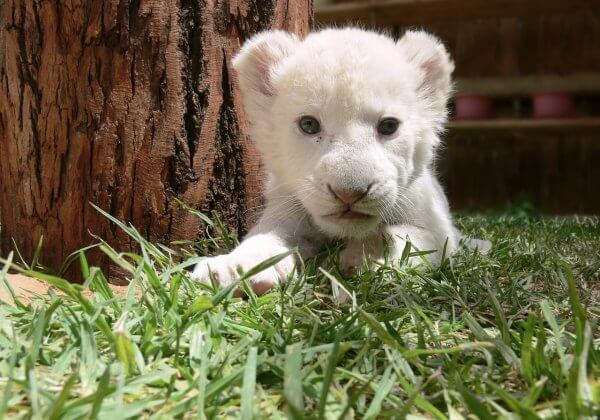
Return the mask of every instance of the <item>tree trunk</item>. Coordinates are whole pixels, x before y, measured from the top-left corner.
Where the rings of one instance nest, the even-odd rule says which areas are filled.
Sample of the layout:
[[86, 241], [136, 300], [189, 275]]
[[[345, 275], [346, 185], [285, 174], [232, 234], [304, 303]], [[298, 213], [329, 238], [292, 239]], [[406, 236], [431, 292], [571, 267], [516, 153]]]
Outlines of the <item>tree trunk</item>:
[[[261, 171], [257, 154], [250, 143], [236, 82], [232, 76], [231, 58], [242, 42], [254, 33], [268, 28], [284, 28], [303, 36], [312, 20], [312, 0], [96, 0], [92, 1], [0, 0], [0, 255], [5, 255], [16, 246], [25, 259], [31, 258], [41, 235], [45, 236], [41, 262], [57, 268], [70, 253], [95, 241], [92, 234], [105, 239], [118, 250], [127, 251], [131, 245], [127, 237], [89, 205], [93, 203], [135, 226], [151, 241], [193, 240], [204, 232], [200, 220], [178, 206], [176, 198], [206, 213], [217, 211], [233, 230], [244, 233], [255, 214], [252, 210], [260, 196]], [[96, 261], [108, 270], [107, 261]]]

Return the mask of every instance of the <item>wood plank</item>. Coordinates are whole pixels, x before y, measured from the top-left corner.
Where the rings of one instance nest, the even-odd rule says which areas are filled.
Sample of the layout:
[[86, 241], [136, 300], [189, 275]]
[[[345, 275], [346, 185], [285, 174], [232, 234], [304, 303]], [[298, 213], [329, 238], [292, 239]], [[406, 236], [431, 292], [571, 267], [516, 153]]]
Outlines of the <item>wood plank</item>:
[[578, 9], [586, 9], [592, 11], [600, 6], [600, 0], [453, 0], [373, 0], [368, 2], [352, 3], [345, 3], [320, 7], [315, 12], [316, 22], [323, 24], [358, 22], [366, 25], [379, 26], [406, 25], [418, 25], [435, 22], [447, 22], [451, 20], [483, 19], [488, 18], [522, 17], [565, 13]]
[[588, 118], [556, 119], [502, 119], [450, 121], [447, 126], [449, 131], [467, 131], [471, 132], [482, 131], [520, 131], [524, 130], [540, 132], [594, 132], [600, 134], [600, 118], [596, 117]]
[[500, 97], [507, 97], [523, 95], [528, 95], [535, 92], [552, 91], [561, 91], [573, 93], [589, 94], [591, 93], [596, 94], [600, 93], [600, 73], [592, 72], [584, 72], [565, 76], [542, 75], [507, 77], [486, 77], [458, 78], [456, 81], [456, 93], [482, 94]]

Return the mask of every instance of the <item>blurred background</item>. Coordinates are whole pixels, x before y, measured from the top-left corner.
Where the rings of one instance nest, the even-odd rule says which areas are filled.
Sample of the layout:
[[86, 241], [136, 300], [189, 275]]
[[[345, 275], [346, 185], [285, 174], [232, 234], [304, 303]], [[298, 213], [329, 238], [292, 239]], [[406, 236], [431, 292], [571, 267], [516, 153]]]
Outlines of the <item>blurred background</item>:
[[445, 43], [455, 61], [456, 94], [451, 104], [452, 116], [436, 168], [454, 209], [483, 210], [527, 203], [547, 214], [600, 214], [600, 1], [592, 0], [315, 0], [315, 26], [357, 24], [363, 27], [385, 30], [399, 38], [408, 28], [422, 28], [439, 36]]
[[[0, 0], [0, 256], [17, 249], [25, 261], [38, 261], [63, 273], [77, 250], [104, 240], [119, 251], [136, 250], [131, 238], [98, 209], [132, 225], [151, 242], [189, 244], [207, 236], [211, 225], [193, 212], [214, 216], [242, 237], [261, 212], [263, 170], [259, 156], [252, 144], [230, 61], [246, 38], [268, 28], [284, 29], [303, 37], [315, 26], [354, 24], [386, 31], [399, 38], [408, 28], [423, 28], [444, 40], [456, 63], [456, 95], [451, 102], [452, 114], [436, 167], [453, 209], [466, 212], [504, 209], [549, 214], [600, 214], [600, 0], [314, 0], [293, 0], [273, 0], [153, 2], [110, 0], [81, 1], [81, 7], [63, 7], [59, 1]], [[90, 264], [101, 266], [112, 281], [121, 279], [120, 267], [100, 252], [90, 252]], [[75, 272], [68, 278], [81, 280]]]

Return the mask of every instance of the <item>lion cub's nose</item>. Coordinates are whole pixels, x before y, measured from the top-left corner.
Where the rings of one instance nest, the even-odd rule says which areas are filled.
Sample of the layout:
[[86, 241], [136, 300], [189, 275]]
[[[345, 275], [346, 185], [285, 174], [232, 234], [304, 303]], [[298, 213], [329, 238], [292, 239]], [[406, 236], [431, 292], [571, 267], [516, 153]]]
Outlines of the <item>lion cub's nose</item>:
[[372, 185], [371, 184], [365, 188], [332, 187], [331, 185], [328, 185], [330, 192], [339, 200], [343, 203], [349, 205], [353, 204], [363, 198], [369, 191]]

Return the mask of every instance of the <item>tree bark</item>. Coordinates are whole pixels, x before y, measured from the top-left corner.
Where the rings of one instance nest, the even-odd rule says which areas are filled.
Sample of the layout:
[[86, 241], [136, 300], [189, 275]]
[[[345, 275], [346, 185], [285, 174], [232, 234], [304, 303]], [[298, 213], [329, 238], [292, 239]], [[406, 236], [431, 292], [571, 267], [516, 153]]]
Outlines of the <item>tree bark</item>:
[[[44, 236], [42, 262], [57, 268], [70, 253], [95, 241], [92, 234], [105, 239], [121, 252], [132, 248], [128, 238], [88, 204], [93, 203], [135, 226], [151, 241], [192, 240], [203, 234], [204, 227], [199, 219], [177, 205], [175, 198], [206, 213], [217, 211], [232, 229], [243, 235], [256, 213], [252, 210], [260, 196], [261, 165], [248, 137], [239, 94], [231, 66], [231, 58], [242, 42], [254, 33], [268, 28], [283, 28], [304, 36], [312, 20], [312, 0], [96, 0], [92, 1], [0, 0], [0, 255], [5, 255], [16, 246], [25, 259], [32, 258], [40, 236]], [[106, 260], [97, 262], [109, 270]]]

